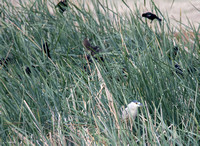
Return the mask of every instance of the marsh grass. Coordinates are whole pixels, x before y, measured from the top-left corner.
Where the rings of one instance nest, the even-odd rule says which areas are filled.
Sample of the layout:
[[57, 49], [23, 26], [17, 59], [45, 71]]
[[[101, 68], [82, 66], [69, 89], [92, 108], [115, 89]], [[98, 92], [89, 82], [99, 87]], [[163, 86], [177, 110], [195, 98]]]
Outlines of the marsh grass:
[[[169, 18], [165, 18], [161, 25], [155, 21], [151, 26], [146, 20], [141, 18], [141, 13], [139, 9], [132, 11], [128, 14], [121, 15], [107, 8], [106, 4], [99, 1], [92, 1], [93, 9], [87, 8], [81, 3], [77, 4], [69, 3], [69, 7], [62, 16], [57, 10], [54, 16], [49, 13], [46, 4], [39, 0], [32, 4], [24, 6], [21, 2], [21, 7], [16, 8], [10, 3], [3, 1], [0, 8], [1, 19], [0, 24], [0, 37], [1, 57], [11, 56], [13, 60], [6, 65], [0, 67], [0, 95], [1, 135], [0, 144], [51, 145], [145, 145], [200, 145], [200, 131], [199, 75], [199, 29], [187, 25], [184, 31], [188, 34], [192, 32], [194, 36], [188, 39], [182, 39], [174, 38], [175, 31], [170, 26]], [[139, 110], [139, 115], [134, 122], [125, 122], [120, 119], [121, 108], [137, 98], [145, 106]], [[86, 37], [90, 39], [91, 43], [100, 47], [103, 51], [95, 56], [104, 57], [104, 61], [92, 59], [93, 63], [89, 63], [84, 56], [88, 53], [81, 42]], [[169, 52], [173, 51], [173, 46], [179, 46], [179, 51], [175, 60], [169, 60]], [[44, 54], [42, 45], [45, 41], [49, 44], [51, 59]], [[183, 76], [176, 74], [175, 63], [179, 64], [183, 71]], [[196, 67], [195, 71], [190, 74], [187, 70], [191, 67]], [[156, 13], [162, 15], [158, 8], [151, 6]], [[27, 75], [25, 68], [30, 66], [31, 74]], [[186, 37], [180, 28], [179, 38]], [[189, 53], [185, 51], [188, 47]]]

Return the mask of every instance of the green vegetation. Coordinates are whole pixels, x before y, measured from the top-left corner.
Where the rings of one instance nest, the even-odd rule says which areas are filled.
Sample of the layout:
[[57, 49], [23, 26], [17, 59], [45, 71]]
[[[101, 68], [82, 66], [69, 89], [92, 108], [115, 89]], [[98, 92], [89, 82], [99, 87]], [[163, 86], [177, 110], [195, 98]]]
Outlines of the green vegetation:
[[[1, 119], [0, 128], [1, 132], [0, 139], [0, 144], [34, 144], [63, 145], [67, 144], [88, 145], [146, 145], [200, 145], [200, 130], [199, 69], [200, 63], [198, 59], [200, 51], [199, 30], [191, 26], [184, 26], [186, 32], [192, 32], [194, 37], [185, 40], [174, 41], [174, 30], [171, 26], [168, 18], [164, 19], [158, 8], [152, 2], [152, 10], [163, 18], [161, 24], [155, 21], [151, 25], [148, 20], [141, 18], [141, 12], [138, 8], [128, 14], [121, 15], [107, 8], [107, 3], [92, 2], [93, 9], [86, 9], [84, 4], [74, 4], [69, 2], [67, 10], [62, 14], [57, 10], [54, 16], [50, 14], [45, 3], [40, 0], [36, 0], [35, 3], [23, 5], [18, 9], [4, 0], [0, 6], [0, 58], [10, 57], [9, 63], [0, 66], [0, 114]], [[143, 103], [144, 107], [139, 110], [139, 115], [134, 122], [123, 122], [120, 117], [120, 108], [136, 99]], [[86, 37], [90, 39], [91, 44], [102, 49], [100, 53], [96, 54], [96, 58], [103, 57], [104, 61], [92, 58], [93, 63], [89, 63], [84, 56], [89, 54], [82, 42]], [[42, 50], [44, 41], [49, 44], [51, 58], [48, 58]], [[177, 74], [174, 64], [180, 65], [184, 75]], [[178, 46], [179, 50], [175, 58], [172, 53], [174, 46]], [[26, 67], [30, 68], [32, 74], [29, 75], [25, 72]], [[180, 28], [179, 38], [185, 38], [184, 34]], [[191, 53], [184, 51], [186, 46]], [[188, 72], [192, 68], [196, 69], [192, 72]]]

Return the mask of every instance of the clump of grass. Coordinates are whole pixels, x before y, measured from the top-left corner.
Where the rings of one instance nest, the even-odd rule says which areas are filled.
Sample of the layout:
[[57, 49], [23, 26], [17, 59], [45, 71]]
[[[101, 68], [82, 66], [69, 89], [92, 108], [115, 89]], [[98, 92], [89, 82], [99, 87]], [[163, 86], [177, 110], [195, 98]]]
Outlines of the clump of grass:
[[[111, 145], [132, 145], [136, 144], [161, 145], [198, 145], [200, 141], [199, 124], [199, 75], [198, 61], [199, 53], [199, 37], [198, 30], [189, 25], [187, 29], [195, 35], [192, 42], [188, 40], [185, 44], [180, 40], [175, 42], [180, 49], [174, 61], [169, 59], [169, 52], [173, 52], [174, 44], [173, 31], [166, 19], [161, 25], [157, 24], [150, 26], [140, 18], [141, 12], [137, 9], [129, 14], [120, 15], [107, 8], [106, 3], [92, 2], [93, 9], [87, 8], [82, 3], [76, 4], [69, 2], [69, 6], [62, 15], [57, 10], [54, 16], [49, 13], [45, 2], [38, 0], [26, 7], [21, 3], [21, 7], [16, 8], [10, 3], [4, 1], [0, 9], [1, 18], [0, 35], [1, 57], [12, 56], [12, 61], [6, 65], [2, 65], [0, 69], [0, 99], [1, 131], [0, 144], [26, 144], [36, 145], [40, 144], [59, 145], [73, 144], [82, 145], [94, 145], [98, 144]], [[140, 114], [134, 122], [123, 122], [120, 117], [120, 108], [136, 98], [146, 105], [140, 110]], [[92, 60], [92, 64], [84, 57], [89, 54], [82, 44], [83, 39], [88, 37], [93, 44], [102, 50]], [[51, 58], [47, 57], [42, 48], [46, 41], [49, 45]], [[173, 64], [177, 63], [182, 67], [183, 75], [176, 74], [176, 70]], [[192, 74], [187, 71], [190, 67], [196, 68]], [[26, 67], [30, 67], [31, 75], [26, 74]], [[154, 6], [155, 12], [160, 13], [159, 9]], [[185, 47], [191, 49], [189, 53], [185, 51]], [[104, 62], [97, 58], [103, 56]], [[180, 32], [181, 37], [185, 35]]]

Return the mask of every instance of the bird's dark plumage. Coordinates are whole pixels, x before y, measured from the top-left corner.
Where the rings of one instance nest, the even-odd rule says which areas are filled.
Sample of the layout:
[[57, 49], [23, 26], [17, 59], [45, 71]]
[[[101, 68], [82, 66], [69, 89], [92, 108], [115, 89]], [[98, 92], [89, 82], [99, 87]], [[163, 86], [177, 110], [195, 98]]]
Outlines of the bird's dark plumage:
[[183, 76], [183, 71], [179, 65], [177, 64], [175, 64], [176, 74]]
[[162, 21], [162, 19], [161, 19], [157, 16], [154, 14], [150, 12], [146, 12], [148, 13], [143, 13], [142, 16], [143, 17], [147, 18], [151, 20], [151, 22], [155, 19], [160, 20], [158, 21]]
[[25, 71], [29, 76], [31, 73], [31, 71], [29, 67], [26, 67]]
[[65, 1], [61, 1], [54, 7], [59, 8], [59, 12], [63, 14], [66, 9], [68, 6], [67, 2]]
[[[91, 56], [93, 56], [94, 59], [97, 60], [104, 62], [104, 58], [102, 56], [98, 56], [94, 55], [98, 53], [99, 51], [100, 53], [100, 49], [97, 49], [100, 47], [96, 46], [93, 47], [90, 43], [87, 38], [85, 38], [82, 43], [83, 43], [83, 46], [92, 53], [91, 54], [91, 55], [88, 55], [84, 57], [88, 60], [89, 64], [93, 62]], [[87, 70], [87, 68], [84, 64], [84, 68], [86, 72]]]
[[[27, 66], [25, 70], [25, 72], [29, 75], [32, 73], [30, 68]], [[36, 68], [36, 66], [32, 65], [31, 68]]]
[[99, 52], [101, 50], [97, 49], [100, 47], [96, 46], [93, 46], [95, 47], [91, 46], [91, 45], [89, 41], [85, 38], [83, 42], [84, 47], [90, 51], [91, 51], [92, 56]]

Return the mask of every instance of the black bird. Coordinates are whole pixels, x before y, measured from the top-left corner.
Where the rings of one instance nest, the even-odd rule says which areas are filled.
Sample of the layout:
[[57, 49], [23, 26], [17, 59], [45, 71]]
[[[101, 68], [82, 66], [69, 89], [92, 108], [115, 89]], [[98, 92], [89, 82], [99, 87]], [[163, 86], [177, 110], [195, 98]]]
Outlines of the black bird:
[[[100, 50], [98, 46], [94, 46], [94, 48], [87, 39], [88, 38], [85, 38], [82, 43], [83, 43], [83, 46], [88, 50], [92, 53], [91, 54], [95, 60], [99, 60], [103, 62], [104, 62], [104, 58], [101, 56], [95, 56], [95, 54], [100, 52]], [[89, 64], [92, 63], [92, 59], [90, 55], [88, 55], [84, 57], [88, 60]], [[84, 64], [84, 68], [86, 72], [87, 70], [87, 68]]]
[[[98, 56], [98, 57], [93, 56], [93, 57], [95, 60], [99, 60], [103, 62], [104, 62], [104, 58], [102, 56]], [[87, 54], [86, 59], [91, 63], [92, 63], [92, 59], [89, 54], [88, 56]]]
[[[25, 72], [29, 75], [32, 73], [30, 68], [27, 66], [25, 70]], [[30, 67], [35, 69], [37, 67], [33, 65], [30, 65], [32, 66]]]
[[175, 64], [176, 74], [179, 75], [183, 76], [183, 71], [179, 65], [177, 64]]
[[50, 53], [50, 51], [47, 43], [46, 41], [43, 45], [43, 49], [45, 54], [47, 54], [48, 57], [51, 58]]
[[88, 41], [86, 37], [83, 41], [83, 43], [84, 47], [90, 51], [91, 51], [91, 55], [93, 56], [94, 55], [100, 51], [98, 48], [100, 47], [96, 46], [93, 46], [95, 47], [91, 46], [91, 45], [89, 41]]
[[151, 22], [155, 19], [156, 19], [161, 22], [163, 20], [161, 19], [157, 16], [154, 14], [150, 12], [146, 12], [148, 13], [143, 13], [142, 16], [143, 17], [147, 18], [151, 20]]
[[67, 9], [68, 5], [66, 1], [67, 0], [63, 1], [60, 1], [55, 7], [55, 8], [59, 8], [59, 11], [62, 15], [66, 9]]
[[31, 73], [31, 71], [29, 67], [26, 67], [25, 71], [29, 76]]

